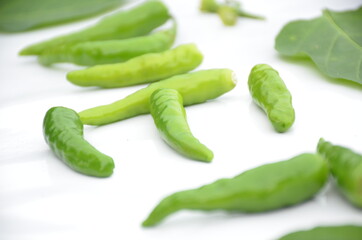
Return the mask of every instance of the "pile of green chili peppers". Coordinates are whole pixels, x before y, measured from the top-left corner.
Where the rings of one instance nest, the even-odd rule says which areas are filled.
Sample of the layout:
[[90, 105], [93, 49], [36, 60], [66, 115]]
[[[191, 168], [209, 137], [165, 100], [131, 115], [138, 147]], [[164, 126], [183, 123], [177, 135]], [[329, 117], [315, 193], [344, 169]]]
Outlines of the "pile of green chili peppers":
[[[67, 73], [67, 79], [73, 84], [84, 87], [94, 86], [104, 88], [124, 87], [138, 84], [151, 83], [146, 87], [141, 89], [116, 102], [84, 110], [78, 113], [67, 107], [54, 107], [49, 109], [44, 118], [43, 131], [45, 139], [54, 154], [72, 169], [86, 175], [98, 177], [108, 177], [112, 175], [115, 165], [112, 158], [100, 152], [83, 138], [83, 125], [103, 125], [149, 113], [152, 115], [155, 125], [164, 141], [177, 152], [188, 158], [204, 162], [211, 162], [215, 154], [193, 135], [188, 124], [184, 106], [201, 103], [218, 97], [232, 90], [236, 85], [235, 75], [231, 69], [217, 69], [203, 70], [187, 73], [202, 64], [203, 56], [195, 44], [184, 44], [170, 50], [176, 37], [176, 23], [173, 18], [171, 28], [148, 34], [171, 18], [166, 6], [158, 0], [149, 0], [135, 8], [112, 15], [102, 20], [97, 24], [84, 30], [32, 45], [22, 50], [19, 55], [36, 55], [41, 63], [45, 65], [62, 62], [68, 62], [91, 67]], [[321, 139], [315, 153], [304, 153], [290, 159], [260, 166], [242, 173], [232, 178], [225, 178], [195, 189], [174, 193], [163, 199], [153, 210], [142, 225], [146, 227], [157, 225], [168, 216], [182, 209], [210, 211], [214, 210], [235, 211], [250, 213], [264, 212], [292, 206], [313, 198], [327, 183], [329, 175], [333, 176], [340, 191], [349, 202], [358, 208], [362, 208], [362, 156], [344, 147], [334, 145]], [[292, 105], [292, 96], [278, 72], [267, 64], [258, 64], [251, 70], [248, 81], [249, 90], [253, 100], [266, 114], [275, 130], [280, 133], [288, 131], [295, 121], [295, 111]], [[347, 236], [352, 240], [362, 239], [361, 226], [326, 226], [285, 235], [281, 240], [304, 239], [331, 239], [336, 236]], [[235, 25], [235, 17], [245, 14], [238, 10], [240, 6], [221, 5], [212, 0], [203, 0], [201, 7], [203, 11], [218, 12], [226, 25]]]
[[218, 97], [233, 89], [236, 84], [235, 74], [230, 69], [217, 69], [205, 70], [187, 73], [202, 64], [203, 56], [195, 44], [184, 44], [170, 50], [176, 36], [176, 21], [172, 18], [172, 24], [169, 29], [157, 31], [149, 35], [145, 35], [171, 18], [166, 7], [160, 0], [150, 0], [132, 9], [115, 14], [104, 19], [94, 26], [81, 31], [62, 36], [27, 47], [20, 52], [21, 55], [37, 55], [40, 62], [46, 65], [61, 62], [70, 62], [81, 65], [90, 65], [86, 69], [69, 72], [66, 78], [73, 84], [84, 87], [94, 86], [104, 88], [110, 88], [123, 87], [147, 83], [152, 84], [124, 98], [113, 103], [88, 109], [78, 113], [69, 108], [61, 107], [50, 108], [45, 117], [43, 126], [45, 139], [57, 157], [64, 161], [66, 165], [78, 172], [88, 175], [99, 177], [109, 177], [113, 172], [114, 164], [111, 158], [98, 151], [83, 138], [83, 124], [92, 125], [103, 125], [129, 118], [142, 114], [151, 113], [162, 138], [176, 151], [188, 158], [205, 162], [211, 162], [214, 156], [212, 151], [202, 144], [193, 135], [187, 122], [184, 105], [191, 105], [201, 103]]

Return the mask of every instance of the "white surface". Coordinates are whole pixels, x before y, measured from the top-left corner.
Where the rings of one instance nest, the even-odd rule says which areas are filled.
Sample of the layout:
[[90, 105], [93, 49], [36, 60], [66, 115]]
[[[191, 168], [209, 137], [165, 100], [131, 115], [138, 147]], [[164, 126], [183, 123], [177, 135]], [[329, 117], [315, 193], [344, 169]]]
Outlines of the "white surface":
[[[90, 25], [97, 19], [26, 33], [1, 35], [0, 76], [1, 80], [0, 95], [0, 240], [114, 239], [229, 239], [240, 239], [261, 240], [274, 239], [288, 232], [324, 224], [362, 223], [362, 212], [350, 206], [330, 184], [314, 199], [296, 207], [260, 214], [230, 214], [223, 212], [200, 212], [182, 211], [171, 216], [156, 228], [142, 229], [140, 224], [160, 199], [175, 191], [197, 187], [223, 177], [232, 177], [250, 168], [266, 163], [287, 159], [300, 153], [314, 151], [318, 140], [322, 136], [333, 143], [346, 145], [362, 153], [362, 130], [362, 87], [338, 82], [325, 77], [310, 63], [296, 63], [282, 59], [273, 48], [275, 36], [284, 24], [291, 20], [319, 16], [322, 9], [327, 7], [334, 10], [354, 9], [362, 2], [358, 0], [314, 0], [292, 1], [243, 0], [245, 9], [267, 17], [267, 21], [240, 19], [236, 27], [224, 27], [216, 15], [201, 14], [198, 10], [198, 0], [167, 0], [167, 4], [179, 23], [179, 31], [176, 45], [195, 41], [206, 57], [199, 69], [218, 68], [230, 68], [236, 71], [239, 82], [234, 90], [216, 100], [187, 108], [188, 120], [193, 133], [215, 153], [214, 163], [207, 164], [189, 160], [179, 155], [162, 142], [154, 126], [151, 116], [146, 115], [101, 127], [86, 127], [85, 132], [86, 138], [100, 150], [114, 158], [116, 166], [113, 176], [106, 179], [88, 177], [74, 172], [53, 156], [43, 139], [41, 126], [44, 114], [50, 107], [60, 105], [80, 110], [117, 100], [144, 86], [104, 90], [74, 86], [65, 80], [66, 71], [79, 68], [70, 64], [46, 68], [39, 65], [33, 57], [18, 57], [17, 52], [28, 44]], [[293, 103], [296, 110], [296, 122], [289, 132], [282, 134], [275, 133], [265, 115], [253, 104], [247, 88], [247, 79], [250, 69], [257, 63], [268, 63], [278, 70], [293, 95]]]

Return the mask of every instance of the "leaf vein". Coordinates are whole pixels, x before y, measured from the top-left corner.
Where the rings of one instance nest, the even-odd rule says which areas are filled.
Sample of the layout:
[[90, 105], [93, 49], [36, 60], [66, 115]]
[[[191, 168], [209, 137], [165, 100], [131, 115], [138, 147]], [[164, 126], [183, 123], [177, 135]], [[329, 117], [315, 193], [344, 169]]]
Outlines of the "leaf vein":
[[359, 77], [362, 65], [362, 54], [360, 57], [359, 63], [357, 65], [356, 78], [359, 79], [361, 79]]
[[298, 50], [296, 51], [300, 53], [301, 51], [302, 53], [301, 48], [302, 50], [302, 45], [304, 44], [306, 39], [309, 38], [312, 33], [320, 24], [321, 23], [317, 21], [314, 25], [313, 27], [309, 28], [309, 30], [307, 34], [302, 38], [304, 39], [301, 39], [299, 44], [296, 49]]
[[331, 24], [335, 26], [336, 30], [347, 39], [351, 42], [358, 48], [361, 50], [362, 50], [362, 47], [356, 42], [341, 28], [334, 20], [329, 10], [324, 10], [323, 12], [325, 17]]
[[336, 35], [332, 42], [331, 41], [331, 45], [327, 52], [326, 58], [325, 61], [325, 66], [327, 70], [329, 70], [328, 63], [328, 61], [331, 55], [333, 49], [339, 37], [339, 36], [337, 33]]

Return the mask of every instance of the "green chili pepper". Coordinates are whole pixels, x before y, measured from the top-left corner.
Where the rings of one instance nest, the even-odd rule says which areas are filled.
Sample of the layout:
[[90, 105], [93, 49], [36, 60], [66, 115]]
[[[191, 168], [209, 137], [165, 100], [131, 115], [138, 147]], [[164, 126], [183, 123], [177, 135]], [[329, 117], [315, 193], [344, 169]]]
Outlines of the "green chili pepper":
[[201, 0], [200, 9], [201, 11], [214, 13], [218, 11], [219, 5], [216, 0]]
[[218, 14], [224, 25], [229, 26], [234, 26], [236, 23], [238, 18], [238, 14], [237, 10], [233, 7], [228, 5], [220, 5], [220, 6], [217, 11]]
[[266, 113], [268, 117], [276, 131], [281, 132], [285, 132], [291, 127], [294, 122], [295, 118], [295, 114], [294, 109], [292, 105], [292, 97], [286, 86], [276, 70], [275, 70], [266, 64], [259, 64], [254, 66], [249, 76], [248, 82], [249, 90], [255, 103], [261, 107]]
[[320, 139], [317, 149], [320, 154], [325, 157], [329, 164], [332, 174], [335, 178], [338, 186], [345, 197], [353, 204], [357, 207], [362, 208], [362, 155], [358, 154], [347, 148], [340, 146], [333, 145], [329, 142], [324, 141], [324, 139]]
[[322, 226], [314, 228], [310, 230], [294, 232], [284, 236], [278, 240], [362, 240], [362, 226], [344, 225], [346, 226]]
[[26, 47], [25, 49], [21, 50], [20, 55], [41, 55], [44, 51], [56, 48], [62, 45], [69, 45], [81, 42], [101, 40], [122, 39], [145, 35], [152, 31], [155, 28], [166, 22], [170, 16], [166, 7], [162, 2], [154, 0], [150, 0], [138, 6], [127, 11], [123, 11], [107, 17], [103, 19], [95, 25], [80, 31], [58, 37]]
[[99, 41], [83, 42], [69, 46], [62, 46], [57, 48], [53, 48], [43, 52], [38, 58], [39, 62], [44, 65], [48, 65], [61, 62], [69, 62], [81, 65], [89, 66], [103, 64], [124, 62], [135, 57], [150, 53], [162, 52], [170, 48], [174, 42], [176, 34], [176, 22], [170, 29], [159, 31], [150, 35], [127, 39]]
[[130, 95], [125, 98], [110, 104], [96, 107], [85, 110], [79, 113], [82, 123], [90, 125], [100, 125], [107, 124], [150, 112], [149, 101], [151, 94], [156, 90], [160, 88], [169, 88], [177, 90], [183, 96], [184, 104], [185, 106], [204, 102], [207, 100], [216, 98], [234, 88], [236, 84], [236, 80], [232, 71], [228, 69], [215, 69], [211, 70], [205, 70], [182, 75], [178, 75], [162, 81], [150, 84], [149, 86], [138, 91]]
[[201, 53], [194, 44], [186, 44], [161, 53], [151, 53], [140, 56], [123, 63], [101, 65], [95, 66], [82, 70], [72, 71], [67, 74], [67, 79], [74, 84], [81, 86], [95, 86], [109, 88], [130, 86], [143, 83], [147, 83], [156, 81], [176, 75], [188, 72], [201, 64], [203, 57]]
[[[224, 12], [223, 13], [219, 13], [219, 15], [226, 26], [227, 24], [223, 21], [227, 21], [229, 23], [230, 20], [226, 20], [229, 18], [236, 18], [237, 16], [242, 17], [260, 20], [264, 20], [265, 18], [264, 17], [248, 13], [242, 10], [240, 2], [239, 2], [235, 0], [227, 0], [220, 4], [215, 0], [201, 0], [200, 10], [204, 12], [214, 13], [218, 13], [220, 10], [220, 8], [226, 8], [220, 11]], [[232, 11], [231, 13], [231, 9], [233, 9]], [[231, 14], [233, 15], [235, 16], [231, 16]], [[233, 14], [236, 13], [236, 15]]]
[[153, 117], [156, 126], [163, 139], [174, 149], [180, 153], [192, 159], [209, 162], [213, 159], [213, 152], [210, 150], [197, 139], [192, 134], [186, 119], [186, 113], [183, 104], [183, 99], [177, 90], [171, 89], [158, 89], [151, 95], [150, 104], [150, 111]]
[[87, 142], [83, 137], [83, 125], [77, 113], [71, 109], [63, 107], [53, 107], [46, 112], [43, 124], [43, 132], [46, 141], [55, 155], [71, 168], [81, 173], [88, 175], [99, 177], [108, 177], [113, 173], [114, 165], [113, 159], [106, 155], [100, 152]]
[[289, 160], [264, 165], [250, 170], [230, 179], [222, 179], [210, 184], [196, 189], [183, 191], [175, 193], [163, 199], [154, 209], [148, 217], [143, 223], [143, 226], [152, 226], [157, 224], [170, 214], [183, 209], [198, 210], [220, 210], [249, 212], [249, 213], [273, 210], [297, 204], [313, 197], [324, 185], [328, 178], [328, 167], [326, 161], [317, 154], [301, 154]]

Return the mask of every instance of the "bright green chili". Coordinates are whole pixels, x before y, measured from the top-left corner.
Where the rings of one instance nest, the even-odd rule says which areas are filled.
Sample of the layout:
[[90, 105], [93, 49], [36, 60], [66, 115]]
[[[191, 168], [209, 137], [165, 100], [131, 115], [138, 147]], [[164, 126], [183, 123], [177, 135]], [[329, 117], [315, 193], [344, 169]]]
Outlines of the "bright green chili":
[[295, 118], [295, 114], [294, 109], [292, 105], [292, 97], [286, 86], [276, 70], [275, 70], [266, 64], [259, 64], [254, 66], [249, 76], [248, 82], [249, 90], [255, 103], [261, 107], [266, 113], [269, 119], [276, 131], [281, 132], [285, 132], [291, 127], [294, 122]]
[[253, 213], [254, 212], [263, 212], [293, 205], [300, 203], [313, 197], [324, 185], [328, 178], [328, 167], [325, 160], [317, 154], [301, 154], [289, 160], [264, 165], [250, 170], [230, 179], [221, 179], [215, 182], [196, 189], [183, 191], [175, 193], [163, 199], [154, 209], [143, 223], [143, 226], [152, 226], [157, 224], [170, 214], [183, 209], [198, 210], [218, 210], [237, 211]]
[[150, 104], [150, 111], [153, 117], [156, 126], [163, 139], [174, 149], [180, 153], [192, 159], [209, 162], [213, 159], [213, 152], [210, 150], [197, 139], [192, 134], [186, 119], [186, 113], [183, 104], [183, 99], [177, 90], [171, 89], [158, 89], [151, 95]]
[[108, 64], [95, 66], [82, 70], [72, 71], [67, 74], [67, 79], [74, 84], [81, 86], [95, 86], [109, 88], [122, 87], [134, 85], [143, 83], [147, 83], [156, 81], [187, 72], [195, 68], [201, 64], [203, 57], [201, 53], [194, 44], [185, 44], [161, 53], [151, 53], [140, 56], [123, 63]]
[[294, 232], [279, 238], [279, 240], [362, 240], [362, 226], [345, 225], [343, 226], [322, 226], [314, 228], [309, 230]]
[[46, 112], [43, 124], [43, 132], [46, 141], [55, 155], [63, 161], [67, 165], [74, 170], [84, 174], [99, 177], [108, 177], [113, 173], [114, 165], [113, 159], [106, 155], [100, 152], [87, 142], [83, 137], [83, 125], [77, 113], [71, 109], [63, 107], [53, 107]]
[[329, 164], [332, 174], [336, 180], [338, 186], [345, 197], [353, 204], [357, 207], [362, 208], [362, 155], [358, 154], [347, 148], [341, 146], [333, 145], [329, 142], [323, 140], [325, 139], [320, 139], [317, 149], [320, 154], [325, 157]]
[[117, 63], [124, 62], [135, 57], [150, 53], [162, 52], [170, 48], [174, 42], [176, 34], [176, 23], [174, 23], [172, 27], [169, 29], [159, 31], [150, 35], [126, 39], [115, 40], [95, 41], [77, 43], [77, 44], [69, 46], [62, 46], [57, 48], [53, 48], [43, 52], [38, 58], [39, 62], [46, 66], [54, 63], [69, 62], [79, 65], [90, 66], [102, 64]]
[[218, 8], [217, 12], [224, 25], [229, 26], [234, 26], [236, 23], [238, 18], [238, 14], [236, 9], [234, 7], [227, 5], [222, 5]]
[[234, 88], [236, 84], [236, 80], [233, 71], [226, 69], [214, 69], [210, 70], [206, 70], [180, 75], [174, 76], [168, 79], [150, 84], [149, 86], [129, 95], [125, 98], [110, 104], [96, 107], [85, 110], [79, 113], [81, 119], [84, 124], [93, 125], [100, 125], [107, 124], [150, 112], [149, 101], [151, 94], [156, 90], [160, 88], [167, 88], [176, 89], [183, 96], [184, 104], [185, 106], [204, 102], [210, 99], [216, 98]]
[[57, 37], [49, 40], [34, 44], [20, 51], [20, 55], [41, 55], [44, 51], [53, 49], [63, 45], [69, 45], [81, 42], [90, 41], [131, 38], [145, 35], [152, 31], [155, 28], [166, 22], [170, 17], [166, 6], [160, 1], [154, 0], [150, 0], [129, 10], [120, 12], [110, 16], [106, 17], [95, 25], [80, 31]]

